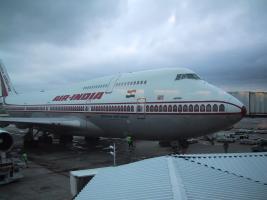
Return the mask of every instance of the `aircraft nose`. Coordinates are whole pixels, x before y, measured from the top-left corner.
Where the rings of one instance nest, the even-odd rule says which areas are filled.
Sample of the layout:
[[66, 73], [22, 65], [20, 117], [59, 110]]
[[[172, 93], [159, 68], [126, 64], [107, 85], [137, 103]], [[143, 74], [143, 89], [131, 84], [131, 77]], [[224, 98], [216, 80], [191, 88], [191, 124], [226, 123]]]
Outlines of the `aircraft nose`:
[[229, 101], [228, 108], [228, 113], [231, 114], [232, 118], [236, 118], [233, 116], [235, 115], [237, 116], [239, 120], [238, 121], [242, 119], [247, 113], [247, 110], [243, 103], [241, 103], [238, 99], [231, 95], [229, 95], [228, 103]]

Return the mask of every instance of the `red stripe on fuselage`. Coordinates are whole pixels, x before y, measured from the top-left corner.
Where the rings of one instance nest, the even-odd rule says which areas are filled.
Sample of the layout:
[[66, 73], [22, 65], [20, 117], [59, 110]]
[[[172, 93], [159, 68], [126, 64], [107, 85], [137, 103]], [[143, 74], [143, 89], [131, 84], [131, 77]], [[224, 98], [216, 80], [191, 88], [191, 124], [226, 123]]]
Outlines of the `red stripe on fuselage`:
[[[77, 104], [42, 104], [26, 105], [29, 106], [64, 106], [80, 106], [84, 105], [85, 106], [102, 105], [110, 105], [127, 104], [131, 105], [140, 104], [140, 102], [119, 102], [115, 103], [95, 103], [87, 104], [83, 103]], [[168, 101], [166, 102], [144, 102], [145, 106], [147, 104], [163, 104], [178, 103], [182, 104], [183, 103], [218, 103], [222, 103], [232, 105], [238, 108], [242, 109], [243, 108], [235, 104], [229, 102], [221, 101]], [[22, 106], [24, 107], [25, 105], [10, 104], [6, 103], [5, 105], [16, 106]]]

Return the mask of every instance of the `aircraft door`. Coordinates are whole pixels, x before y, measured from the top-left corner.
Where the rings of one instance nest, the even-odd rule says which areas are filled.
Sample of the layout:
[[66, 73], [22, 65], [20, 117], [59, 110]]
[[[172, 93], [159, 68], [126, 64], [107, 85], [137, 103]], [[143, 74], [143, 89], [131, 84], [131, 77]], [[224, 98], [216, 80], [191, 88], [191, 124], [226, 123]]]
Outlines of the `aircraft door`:
[[115, 86], [115, 85], [117, 82], [120, 76], [121, 75], [117, 75], [117, 76], [112, 77], [106, 90], [105, 93], [112, 93], [113, 89]]
[[146, 112], [145, 108], [146, 102], [146, 98], [138, 98], [137, 100], [137, 104], [136, 111], [137, 119], [145, 119], [146, 115], [145, 117]]

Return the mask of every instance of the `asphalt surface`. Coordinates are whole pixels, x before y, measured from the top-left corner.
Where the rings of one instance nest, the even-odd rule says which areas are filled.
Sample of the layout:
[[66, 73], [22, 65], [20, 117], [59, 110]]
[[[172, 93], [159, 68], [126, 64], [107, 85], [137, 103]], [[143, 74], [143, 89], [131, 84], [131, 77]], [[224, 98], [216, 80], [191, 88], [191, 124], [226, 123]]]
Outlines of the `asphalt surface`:
[[[69, 171], [83, 169], [104, 167], [113, 165], [113, 157], [104, 149], [115, 142], [117, 147], [117, 164], [120, 165], [148, 158], [166, 155], [173, 153], [172, 147], [160, 147], [157, 141], [135, 141], [134, 149], [129, 149], [125, 140], [118, 139], [114, 140], [108, 139], [104, 139], [100, 141], [96, 145], [88, 146], [81, 137], [75, 137], [73, 144], [64, 146], [57, 143], [50, 145], [40, 145], [36, 148], [28, 149], [23, 149], [22, 140], [23, 131], [15, 129], [13, 126], [6, 128], [12, 133], [16, 142], [14, 146], [12, 154], [19, 158], [22, 152], [27, 152], [29, 159], [29, 167], [22, 170], [24, 178], [16, 182], [6, 185], [0, 186], [0, 200], [45, 200], [49, 199], [58, 200], [66, 199], [67, 200], [72, 199], [70, 192], [69, 175]], [[234, 127], [237, 129], [253, 130], [253, 137], [267, 138], [267, 134], [259, 134], [257, 131], [267, 130], [267, 118], [245, 118]], [[200, 140], [196, 143], [190, 145], [186, 153], [192, 154], [197, 153], [223, 153], [224, 151], [222, 144], [217, 142], [213, 145], [209, 142], [204, 140]], [[241, 145], [237, 142], [229, 144], [228, 152], [251, 152], [251, 145]], [[234, 129], [226, 133], [237, 131]]]

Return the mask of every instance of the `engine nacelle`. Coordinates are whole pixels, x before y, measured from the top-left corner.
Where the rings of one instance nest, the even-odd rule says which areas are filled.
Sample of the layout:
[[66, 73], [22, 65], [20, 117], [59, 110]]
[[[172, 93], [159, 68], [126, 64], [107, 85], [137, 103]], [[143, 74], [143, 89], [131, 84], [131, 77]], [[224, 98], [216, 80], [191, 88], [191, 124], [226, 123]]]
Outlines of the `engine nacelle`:
[[1, 152], [6, 152], [8, 151], [12, 148], [13, 144], [13, 139], [12, 135], [8, 132], [4, 130], [1, 130], [0, 128], [0, 152], [3, 151]]

